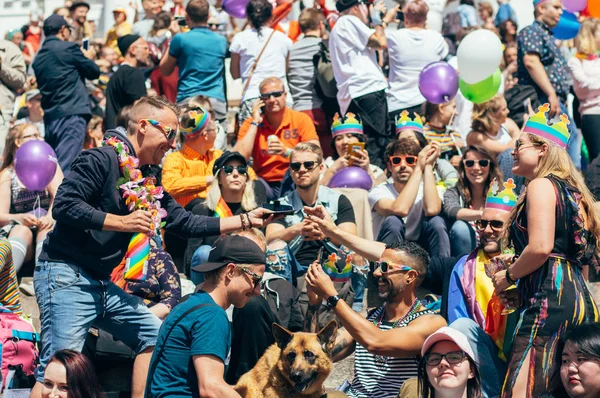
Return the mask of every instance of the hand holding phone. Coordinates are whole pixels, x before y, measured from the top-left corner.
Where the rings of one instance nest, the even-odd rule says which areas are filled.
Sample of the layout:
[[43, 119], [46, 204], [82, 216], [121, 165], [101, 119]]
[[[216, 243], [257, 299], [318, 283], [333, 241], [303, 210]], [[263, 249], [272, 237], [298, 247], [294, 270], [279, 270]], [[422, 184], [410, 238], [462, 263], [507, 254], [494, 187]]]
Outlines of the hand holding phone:
[[90, 39], [88, 38], [84, 38], [82, 41], [82, 48], [86, 51], [90, 50], [89, 49]]

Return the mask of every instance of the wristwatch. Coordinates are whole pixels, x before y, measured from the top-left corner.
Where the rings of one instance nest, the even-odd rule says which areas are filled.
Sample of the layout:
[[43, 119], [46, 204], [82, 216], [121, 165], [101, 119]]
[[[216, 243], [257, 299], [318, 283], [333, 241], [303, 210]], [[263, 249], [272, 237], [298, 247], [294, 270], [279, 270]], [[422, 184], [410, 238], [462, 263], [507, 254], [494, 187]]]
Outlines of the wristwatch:
[[334, 309], [340, 299], [339, 295], [335, 295], [328, 298], [327, 298], [326, 302], [326, 306], [328, 310]]

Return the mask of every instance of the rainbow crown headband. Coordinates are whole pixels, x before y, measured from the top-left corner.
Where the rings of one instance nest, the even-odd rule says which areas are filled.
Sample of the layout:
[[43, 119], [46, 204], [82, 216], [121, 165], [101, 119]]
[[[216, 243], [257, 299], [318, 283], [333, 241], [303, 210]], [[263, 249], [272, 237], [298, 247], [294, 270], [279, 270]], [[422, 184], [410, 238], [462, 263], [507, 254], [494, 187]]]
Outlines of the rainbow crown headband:
[[414, 119], [410, 119], [409, 112], [405, 110], [400, 113], [400, 118], [396, 120], [396, 135], [405, 130], [411, 130], [416, 131], [422, 134], [424, 130], [423, 124], [420, 115], [414, 113]]
[[[200, 107], [196, 107], [188, 111], [184, 117], [188, 119], [186, 123], [181, 123], [180, 130], [183, 135], [186, 139], [192, 139], [198, 137], [204, 130], [207, 126], [211, 119], [210, 113]], [[183, 125], [185, 124], [185, 128]]]
[[545, 139], [562, 148], [566, 149], [569, 140], [570, 134], [567, 126], [569, 123], [568, 117], [564, 114], [560, 114], [561, 121], [550, 125], [547, 124], [546, 114], [550, 109], [550, 105], [547, 103], [538, 108], [538, 113], [537, 113], [529, 118], [523, 130], [524, 132], [538, 136]]
[[533, 6], [535, 7], [541, 4], [546, 2], [547, 1], [549, 0], [533, 0]]
[[334, 137], [341, 134], [363, 134], [363, 127], [362, 123], [358, 117], [352, 113], [348, 112], [344, 117], [340, 117], [338, 113], [335, 114], [332, 126], [331, 125], [332, 132], [332, 136]]
[[485, 204], [485, 209], [493, 209], [510, 212], [517, 202], [517, 198], [514, 192], [515, 185], [513, 179], [509, 178], [506, 182], [503, 183], [504, 188], [501, 192], [497, 181], [495, 178], [488, 192]]

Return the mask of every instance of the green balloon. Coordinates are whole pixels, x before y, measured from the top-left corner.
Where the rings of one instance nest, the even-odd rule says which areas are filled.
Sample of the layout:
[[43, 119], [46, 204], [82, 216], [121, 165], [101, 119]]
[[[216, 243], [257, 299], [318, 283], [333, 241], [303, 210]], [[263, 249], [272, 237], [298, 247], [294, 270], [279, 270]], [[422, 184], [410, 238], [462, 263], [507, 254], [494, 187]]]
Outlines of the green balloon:
[[461, 79], [459, 79], [459, 87], [462, 94], [467, 100], [477, 104], [485, 102], [493, 98], [497, 94], [501, 84], [502, 78], [500, 69], [497, 69], [494, 74], [482, 81], [474, 84], [468, 84]]

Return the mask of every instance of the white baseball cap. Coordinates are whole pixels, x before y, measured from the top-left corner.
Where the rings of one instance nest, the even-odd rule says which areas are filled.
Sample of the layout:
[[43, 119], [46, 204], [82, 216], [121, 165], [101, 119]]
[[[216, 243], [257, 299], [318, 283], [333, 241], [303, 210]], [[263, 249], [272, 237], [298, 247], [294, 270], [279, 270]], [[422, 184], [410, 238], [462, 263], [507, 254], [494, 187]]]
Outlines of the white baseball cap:
[[438, 342], [443, 341], [449, 341], [453, 342], [464, 352], [473, 360], [475, 360], [473, 351], [470, 345], [466, 336], [461, 332], [448, 326], [444, 326], [429, 336], [425, 341], [421, 350], [421, 356], [423, 356], [428, 352], [430, 348]]

